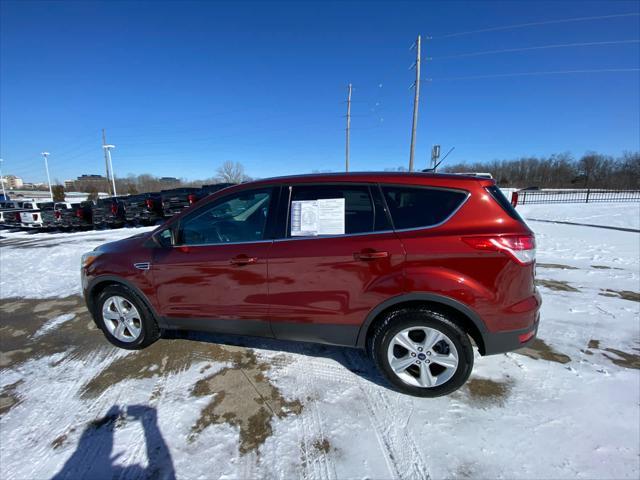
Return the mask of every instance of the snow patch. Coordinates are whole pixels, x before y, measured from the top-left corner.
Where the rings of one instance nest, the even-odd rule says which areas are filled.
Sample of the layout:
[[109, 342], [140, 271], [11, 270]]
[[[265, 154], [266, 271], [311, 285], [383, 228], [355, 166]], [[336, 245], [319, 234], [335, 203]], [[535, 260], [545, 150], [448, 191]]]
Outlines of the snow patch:
[[64, 323], [71, 320], [75, 318], [76, 314], [70, 313], [72, 314], [63, 314], [55, 317], [46, 322], [42, 327], [33, 334], [32, 338], [37, 338], [57, 328]]

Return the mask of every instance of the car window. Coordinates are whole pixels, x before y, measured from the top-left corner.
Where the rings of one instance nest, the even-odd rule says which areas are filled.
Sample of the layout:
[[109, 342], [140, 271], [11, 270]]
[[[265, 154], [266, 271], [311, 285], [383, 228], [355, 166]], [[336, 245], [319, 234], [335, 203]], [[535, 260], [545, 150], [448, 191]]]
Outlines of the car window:
[[271, 189], [261, 189], [241, 192], [225, 197], [202, 207], [187, 216], [180, 223], [178, 235], [178, 243], [182, 245], [208, 245], [230, 243], [258, 241], [264, 239], [267, 217], [272, 198]]
[[485, 188], [508, 215], [517, 220], [524, 223], [524, 221], [517, 212], [503, 193], [496, 185], [489, 187]]
[[369, 187], [365, 185], [301, 185], [292, 187], [290, 211], [287, 232], [287, 237], [315, 236], [366, 233], [374, 231], [374, 206], [372, 202]]
[[403, 229], [429, 227], [443, 223], [463, 203], [467, 196], [464, 192], [451, 190], [420, 187], [398, 186], [382, 186], [385, 199], [389, 208], [395, 229]]

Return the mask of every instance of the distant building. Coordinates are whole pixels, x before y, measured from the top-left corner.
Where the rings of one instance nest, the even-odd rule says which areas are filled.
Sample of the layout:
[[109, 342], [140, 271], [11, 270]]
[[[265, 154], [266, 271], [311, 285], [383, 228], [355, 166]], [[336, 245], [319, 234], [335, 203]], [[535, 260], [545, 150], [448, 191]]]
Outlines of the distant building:
[[83, 174], [78, 176], [76, 180], [65, 180], [64, 184], [65, 190], [72, 190], [85, 191], [93, 187], [96, 191], [97, 190], [104, 188], [107, 183], [107, 178], [101, 175], [91, 174]]
[[102, 176], [103, 175], [89, 174], [84, 174], [78, 177], [77, 177], [76, 181], [80, 181], [101, 182], [105, 182], [107, 181], [106, 177]]
[[162, 183], [168, 183], [172, 184], [174, 183], [178, 183], [181, 181], [177, 178], [173, 177], [162, 177], [158, 180]]
[[23, 187], [24, 183], [22, 178], [14, 175], [7, 175], [3, 177], [3, 180], [7, 188], [11, 189], [18, 189]]

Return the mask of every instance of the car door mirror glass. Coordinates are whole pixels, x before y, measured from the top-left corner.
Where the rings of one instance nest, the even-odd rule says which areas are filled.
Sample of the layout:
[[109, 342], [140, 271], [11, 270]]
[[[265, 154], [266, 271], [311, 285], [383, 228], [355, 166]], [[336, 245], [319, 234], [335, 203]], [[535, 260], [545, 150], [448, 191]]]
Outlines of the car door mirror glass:
[[160, 247], [164, 248], [168, 248], [174, 245], [173, 238], [173, 233], [171, 229], [167, 228], [155, 235], [156, 242]]

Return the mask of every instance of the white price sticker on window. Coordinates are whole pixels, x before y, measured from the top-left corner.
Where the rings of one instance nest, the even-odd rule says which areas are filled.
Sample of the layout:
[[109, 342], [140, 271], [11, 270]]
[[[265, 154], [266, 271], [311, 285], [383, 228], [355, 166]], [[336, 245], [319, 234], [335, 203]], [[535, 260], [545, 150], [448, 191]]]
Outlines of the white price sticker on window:
[[291, 236], [341, 235], [345, 233], [345, 198], [292, 201], [291, 216]]

